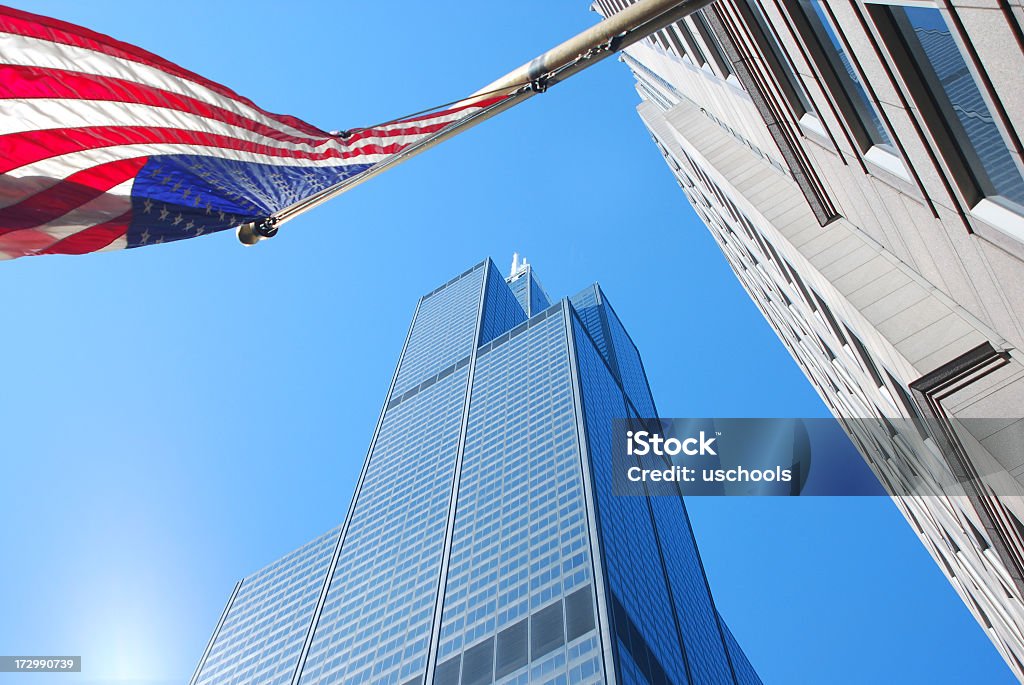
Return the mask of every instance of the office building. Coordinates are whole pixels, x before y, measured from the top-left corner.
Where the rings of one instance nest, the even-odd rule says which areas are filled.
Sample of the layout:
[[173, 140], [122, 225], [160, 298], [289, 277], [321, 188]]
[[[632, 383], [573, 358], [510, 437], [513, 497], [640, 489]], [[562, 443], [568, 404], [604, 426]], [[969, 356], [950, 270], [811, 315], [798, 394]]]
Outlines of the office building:
[[598, 285], [551, 304], [531, 266], [515, 259], [508, 279], [487, 259], [420, 298], [344, 524], [237, 584], [192, 679], [194, 685], [373, 684], [482, 685], [492, 683], [759, 685], [759, 678], [715, 608], [679, 490], [646, 497], [612, 496], [612, 418], [654, 416], [656, 411], [639, 353]]
[[[1024, 7], [1018, 2], [859, 0], [723, 0], [627, 49], [622, 59], [636, 77], [640, 116], [697, 214], [705, 223], [737, 277], [833, 413], [838, 416], [933, 557], [1018, 677], [1024, 679], [1024, 436], [1024, 184], [1021, 134], [1024, 129]], [[622, 0], [597, 0], [591, 8], [607, 16], [631, 3]]]

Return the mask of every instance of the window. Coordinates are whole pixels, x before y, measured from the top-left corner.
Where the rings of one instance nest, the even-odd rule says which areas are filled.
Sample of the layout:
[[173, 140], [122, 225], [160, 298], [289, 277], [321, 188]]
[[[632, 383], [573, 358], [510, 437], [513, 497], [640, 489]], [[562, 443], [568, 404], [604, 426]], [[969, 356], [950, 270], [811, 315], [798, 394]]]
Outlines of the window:
[[694, 38], [686, 19], [685, 18], [672, 25], [676, 35], [681, 42], [685, 47], [683, 57], [692, 64], [702, 68], [706, 63], [706, 59], [700, 47]]
[[816, 313], [820, 319], [827, 325], [841, 345], [845, 349], [852, 355], [852, 353], [849, 349], [849, 344], [844, 335], [842, 329], [826, 303], [817, 292], [811, 290], [817, 305]]
[[762, 49], [767, 60], [775, 63], [773, 70], [776, 74], [779, 85], [798, 119], [802, 119], [809, 114], [820, 129], [817, 117], [808, 95], [797, 75], [792, 65], [781, 48], [764, 15], [759, 3], [754, 0], [747, 0], [746, 5], [765, 43]]
[[1017, 214], [1024, 214], [1024, 178], [1018, 163], [1014, 158], [939, 8], [926, 6], [877, 6], [871, 8], [871, 15], [888, 41], [895, 44], [889, 46], [909, 81], [920, 84], [916, 97], [923, 100], [922, 112], [931, 112], [935, 122], [935, 133], [946, 138], [943, 155], [961, 170], [960, 186], [969, 201], [978, 204], [984, 200]]
[[809, 306], [812, 312], [817, 312], [817, 306], [807, 287], [806, 286], [796, 270], [787, 260], [785, 264], [788, 268], [789, 272], [793, 275], [795, 284], [796, 284], [804, 300]]
[[714, 64], [714, 69], [719, 76], [725, 79], [732, 75], [732, 65], [723, 47], [714, 33], [705, 15], [705, 11], [701, 10], [691, 15], [698, 34], [706, 47]]
[[930, 436], [923, 419], [915, 403], [908, 392], [903, 386], [903, 384], [887, 371], [887, 376], [892, 386], [896, 391], [900, 399], [903, 408], [912, 421], [918, 433], [922, 440], [928, 439]]
[[689, 59], [686, 46], [681, 39], [678, 32], [673, 30], [674, 26], [670, 26], [665, 28], [663, 32], [672, 46], [672, 52], [682, 59], [690, 60]]
[[880, 395], [886, 399], [894, 409], [897, 408], [896, 402], [886, 385], [877, 366], [874, 361], [871, 354], [861, 340], [847, 327], [845, 327], [848, 338], [854, 345], [859, 355], [862, 366], [868, 373]]
[[[860, 140], [862, 151], [867, 153], [873, 148], [878, 148], [891, 156], [897, 154], [891, 138], [882, 121], [828, 16], [821, 0], [798, 0], [815, 40], [818, 44], [827, 67], [843, 92], [844, 99], [855, 118], [855, 134]], [[867, 158], [881, 163], [868, 154]]]

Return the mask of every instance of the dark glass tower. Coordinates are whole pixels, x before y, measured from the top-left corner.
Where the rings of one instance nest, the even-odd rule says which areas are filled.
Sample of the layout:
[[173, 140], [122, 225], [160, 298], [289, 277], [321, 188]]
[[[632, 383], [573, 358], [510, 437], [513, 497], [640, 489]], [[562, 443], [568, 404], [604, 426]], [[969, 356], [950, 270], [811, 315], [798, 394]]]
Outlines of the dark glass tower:
[[344, 525], [238, 583], [191, 682], [199, 684], [295, 684], [484, 685], [490, 683], [752, 684], [761, 682], [715, 609], [681, 497], [613, 497], [611, 477], [612, 418], [654, 416], [656, 411], [638, 352], [597, 284], [552, 305], [529, 265], [515, 263], [507, 280], [488, 259], [421, 297]]

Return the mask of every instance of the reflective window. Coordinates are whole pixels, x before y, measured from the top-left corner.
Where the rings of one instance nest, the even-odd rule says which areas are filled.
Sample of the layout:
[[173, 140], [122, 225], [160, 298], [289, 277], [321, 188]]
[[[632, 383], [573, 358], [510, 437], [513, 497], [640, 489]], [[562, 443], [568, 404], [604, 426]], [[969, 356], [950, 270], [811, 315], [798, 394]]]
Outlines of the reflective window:
[[551, 302], [546, 292], [531, 270], [530, 275], [529, 295], [530, 307], [530, 316], [540, 313], [551, 306]]
[[473, 333], [476, 326], [484, 268], [482, 263], [421, 298], [407, 346], [398, 374], [394, 391], [396, 395], [420, 383], [431, 370], [435, 372], [469, 355], [474, 345]]
[[244, 579], [225, 616], [224, 621], [196, 680], [197, 685], [286, 685], [291, 682], [305, 637], [340, 534], [340, 527], [335, 529]]
[[485, 300], [480, 336], [479, 345], [483, 345], [527, 319], [527, 315], [518, 297], [494, 268], [488, 270]]
[[732, 65], [723, 47], [719, 41], [705, 15], [703, 10], [694, 13], [691, 17], [698, 34], [701, 38], [709, 51], [716, 70], [722, 78], [726, 78], [732, 74]]
[[513, 329], [512, 335], [480, 350], [476, 368], [458, 491], [437, 658], [440, 669], [456, 673], [461, 663], [461, 682], [491, 682], [492, 650], [494, 679], [541, 673], [527, 682], [543, 682], [559, 677], [579, 684], [604, 682], [593, 601], [591, 559], [565, 324], [560, 307], [551, 313], [534, 317], [528, 326]]
[[749, 9], [763, 36], [770, 55], [777, 65], [778, 70], [776, 75], [790, 105], [795, 110], [798, 117], [808, 113], [817, 117], [808, 95], [797, 75], [795, 70], [780, 46], [764, 15], [759, 3], [754, 0], [747, 0], [746, 4]]
[[811, 28], [821, 46], [823, 55], [837, 79], [856, 115], [862, 131], [867, 137], [869, 146], [878, 146], [890, 152], [895, 152], [892, 141], [860, 78], [827, 15], [822, 2], [818, 0], [800, 0], [800, 4]]
[[588, 454], [592, 471], [605, 560], [606, 579], [613, 598], [613, 627], [620, 643], [618, 651], [623, 683], [669, 682], [681, 684], [688, 682], [685, 670], [685, 658], [672, 606], [666, 601], [651, 601], [670, 597], [649, 506], [645, 498], [613, 496], [612, 447], [611, 424], [613, 419], [627, 417], [627, 401], [607, 362], [607, 357], [596, 345], [580, 320], [573, 317], [573, 328], [582, 394]]
[[935, 108], [967, 167], [980, 194], [1019, 211], [1024, 210], [1024, 179], [950, 31], [939, 10], [934, 7], [900, 7], [884, 9], [902, 40], [912, 63], [934, 102]]

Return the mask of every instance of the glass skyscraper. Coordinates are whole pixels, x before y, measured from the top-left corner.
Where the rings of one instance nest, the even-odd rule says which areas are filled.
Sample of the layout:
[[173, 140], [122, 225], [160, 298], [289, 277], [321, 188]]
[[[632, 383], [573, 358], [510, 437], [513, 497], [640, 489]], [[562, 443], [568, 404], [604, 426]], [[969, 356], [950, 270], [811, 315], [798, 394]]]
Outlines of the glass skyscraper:
[[508, 279], [487, 259], [421, 297], [346, 518], [341, 526], [237, 584], [191, 681], [196, 685], [291, 684], [483, 685], [489, 683], [757, 684], [761, 682], [714, 607], [681, 496], [612, 496], [612, 419], [657, 414], [639, 353], [597, 284], [552, 304], [529, 265], [516, 262]]

